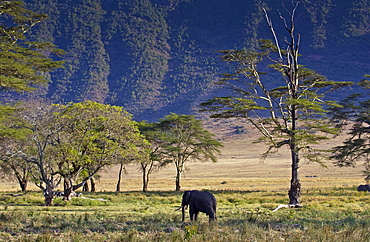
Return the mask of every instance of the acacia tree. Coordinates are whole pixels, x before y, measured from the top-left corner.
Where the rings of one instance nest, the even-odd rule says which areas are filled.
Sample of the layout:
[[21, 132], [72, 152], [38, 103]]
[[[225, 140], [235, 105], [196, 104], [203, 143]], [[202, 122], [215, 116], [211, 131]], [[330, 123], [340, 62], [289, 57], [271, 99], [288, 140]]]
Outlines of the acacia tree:
[[30, 169], [30, 165], [17, 156], [13, 155], [16, 150], [20, 147], [24, 146], [26, 142], [26, 138], [29, 133], [27, 129], [23, 128], [24, 124], [21, 118], [19, 118], [17, 114], [17, 110], [21, 106], [7, 105], [2, 106], [3, 115], [0, 115], [0, 170], [2, 178], [12, 180], [16, 179], [18, 182], [22, 191], [26, 191], [28, 182], [30, 177], [29, 173]]
[[24, 104], [24, 108], [18, 110], [18, 115], [23, 118], [26, 124], [22, 126], [30, 131], [29, 135], [24, 139], [24, 143], [20, 143], [20, 146], [15, 147], [12, 149], [8, 149], [12, 156], [23, 159], [27, 164], [31, 165], [30, 172], [31, 180], [43, 191], [46, 205], [51, 205], [53, 201], [54, 189], [60, 184], [62, 177], [57, 173], [58, 169], [55, 160], [55, 153], [52, 148], [58, 145], [60, 136], [59, 136], [64, 127], [62, 123], [56, 122], [56, 116], [52, 114], [56, 111], [54, 107], [45, 103], [34, 103]]
[[[349, 137], [344, 141], [342, 145], [333, 148], [333, 155], [330, 157], [335, 160], [335, 164], [340, 167], [344, 167], [355, 166], [357, 161], [363, 160], [365, 169], [364, 172], [367, 182], [370, 178], [370, 101], [369, 96], [370, 82], [367, 78], [358, 83], [363, 89], [363, 94], [354, 94], [347, 97], [340, 102], [341, 106], [333, 107], [331, 111], [333, 121], [342, 129], [345, 127], [350, 127], [348, 133]], [[364, 77], [370, 78], [370, 74]]]
[[[137, 150], [134, 151], [136, 152], [128, 152], [125, 157], [117, 162], [119, 165], [118, 178], [116, 188], [116, 192], [120, 192], [121, 190], [122, 173], [126, 172], [125, 165], [132, 163], [144, 164], [148, 162], [150, 154], [149, 148], [149, 143], [144, 137], [140, 136], [140, 142], [136, 141], [135, 145]], [[144, 192], [148, 191], [143, 188]]]
[[[22, 1], [0, 1], [0, 91], [12, 91], [21, 92], [35, 90], [35, 85], [47, 83], [47, 79], [44, 73], [53, 70], [62, 66], [62, 61], [55, 61], [50, 58], [50, 54], [53, 53], [58, 55], [64, 53], [49, 42], [30, 42], [26, 40], [26, 33], [34, 26], [48, 17], [43, 14], [37, 14], [24, 8]], [[3, 125], [3, 122], [9, 122], [8, 118], [14, 121], [14, 114], [16, 110], [16, 106], [0, 105], [0, 133], [3, 137], [8, 136], [14, 137], [19, 136], [18, 131], [23, 132], [21, 129], [15, 129], [10, 126]]]
[[[56, 159], [58, 167], [58, 172], [65, 182], [64, 195], [67, 200], [69, 194], [74, 190], [84, 185], [84, 183], [94, 177], [103, 168], [117, 163], [123, 161], [132, 161], [136, 159], [138, 162], [145, 155], [140, 148], [147, 143], [140, 134], [136, 122], [132, 120], [131, 115], [120, 107], [101, 104], [89, 101], [85, 102], [59, 106], [61, 111], [58, 115], [58, 123], [63, 124], [64, 128], [60, 135], [59, 144], [55, 148]], [[76, 184], [77, 178], [84, 170], [84, 179]]]
[[30, 29], [38, 23], [46, 19], [47, 16], [43, 14], [37, 14], [24, 8], [22, 1], [1, 1], [0, 6], [0, 88], [3, 92], [4, 90], [17, 91], [29, 91], [34, 89], [33, 85], [42, 84], [46, 83], [47, 79], [42, 73], [61, 67], [62, 62], [53, 60], [49, 57], [50, 53], [60, 54], [62, 51], [58, 49], [52, 44], [48, 42], [30, 42], [26, 40], [25, 35]]
[[139, 122], [139, 129], [141, 133], [150, 143], [149, 151], [149, 155], [148, 159], [146, 159], [140, 162], [140, 169], [142, 172], [143, 189], [142, 187], [143, 192], [147, 192], [148, 190], [149, 179], [151, 174], [170, 163], [172, 161], [166, 160], [166, 159], [163, 147], [164, 141], [164, 137], [162, 132], [158, 123], [151, 123]]
[[217, 159], [216, 155], [221, 153], [219, 149], [223, 145], [215, 139], [213, 134], [203, 128], [202, 125], [201, 120], [196, 119], [194, 115], [179, 115], [173, 113], [160, 120], [159, 125], [160, 129], [163, 134], [162, 138], [163, 142], [161, 146], [168, 162], [172, 162], [175, 166], [176, 170], [176, 191], [180, 191], [180, 183], [181, 175], [185, 169], [185, 163], [191, 161], [212, 161], [216, 163]]
[[31, 176], [30, 177], [32, 167], [29, 163], [25, 161], [21, 158], [17, 156], [17, 151], [21, 147], [26, 143], [24, 139], [17, 140], [13, 137], [14, 138], [8, 137], [2, 137], [0, 140], [0, 171], [2, 175], [2, 179], [16, 180], [18, 183], [22, 192], [26, 192], [29, 180], [30, 180]]
[[[260, 41], [259, 50], [233, 50], [221, 51], [223, 60], [230, 65], [230, 73], [224, 74], [222, 79], [215, 83], [229, 90], [230, 96], [216, 97], [201, 104], [201, 111], [212, 112], [211, 118], [244, 118], [262, 133], [261, 141], [269, 143], [269, 149], [264, 153], [263, 158], [273, 151], [287, 145], [291, 155], [291, 177], [289, 194], [289, 204], [293, 207], [300, 207], [301, 185], [298, 174], [301, 155], [312, 161], [321, 162], [324, 155], [319, 148], [312, 146], [327, 138], [327, 134], [333, 134], [337, 131], [331, 126], [325, 115], [325, 107], [335, 103], [323, 99], [326, 93], [350, 84], [346, 83], [330, 81], [313, 71], [299, 65], [299, 53], [300, 35], [295, 33], [295, 17], [300, 1], [291, 1], [290, 11], [283, 4], [287, 19], [280, 12], [279, 14], [288, 36], [276, 33], [266, 7], [262, 2], [258, 3], [265, 16], [273, 37], [273, 41], [267, 40]], [[272, 80], [271, 78], [264, 77], [259, 65], [267, 63], [269, 68], [281, 74], [281, 79]]]
[[[53, 70], [62, 66], [62, 61], [55, 61], [50, 58], [51, 53], [58, 55], [64, 53], [49, 42], [26, 41], [26, 34], [30, 29], [38, 23], [44, 20], [47, 16], [43, 14], [37, 14], [29, 10], [25, 9], [22, 1], [0, 1], [0, 90], [21, 92], [34, 90], [36, 85], [45, 84], [47, 79], [44, 73]], [[0, 105], [0, 132], [2, 145], [1, 162], [1, 169], [5, 172], [11, 171], [15, 176], [21, 187], [22, 191], [26, 190], [27, 184], [29, 177], [29, 164], [26, 162], [21, 162], [17, 157], [12, 155], [11, 149], [19, 146], [19, 144], [24, 144], [24, 139], [25, 129], [18, 125], [20, 119], [15, 119], [17, 110], [17, 106]]]
[[[19, 115], [27, 120], [25, 127], [31, 131], [22, 145], [6, 151], [14, 157], [21, 158], [31, 166], [31, 175], [34, 182], [44, 193], [46, 205], [52, 205], [54, 197], [54, 191], [64, 180], [64, 196], [67, 201], [71, 192], [80, 187], [87, 181], [94, 176], [104, 167], [114, 164], [118, 161], [139, 153], [138, 145], [142, 145], [143, 140], [138, 130], [136, 122], [132, 120], [130, 115], [120, 107], [105, 105], [87, 101], [86, 102], [66, 105], [38, 105], [34, 103], [30, 108], [19, 110]], [[83, 180], [79, 179], [80, 174], [84, 175]]]

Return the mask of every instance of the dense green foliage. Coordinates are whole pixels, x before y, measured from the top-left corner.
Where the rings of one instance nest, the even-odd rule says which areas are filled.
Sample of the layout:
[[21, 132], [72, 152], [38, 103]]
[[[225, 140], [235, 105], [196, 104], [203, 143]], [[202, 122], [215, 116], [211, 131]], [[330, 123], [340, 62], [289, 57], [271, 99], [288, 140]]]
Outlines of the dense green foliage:
[[37, 14], [24, 8], [22, 2], [18, 1], [1, 1], [0, 6], [0, 91], [29, 91], [34, 89], [32, 85], [43, 84], [48, 80], [41, 74], [62, 66], [60, 62], [52, 60], [48, 55], [53, 52], [59, 52], [51, 42], [29, 41], [26, 40], [26, 33], [38, 23], [44, 20], [46, 16], [42, 14]]
[[147, 143], [141, 136], [137, 127], [137, 123], [131, 119], [131, 115], [120, 107], [101, 104], [89, 101], [62, 106], [58, 106], [58, 112], [55, 122], [63, 128], [58, 133], [58, 141], [50, 148], [54, 157], [53, 161], [57, 163], [57, 170], [54, 172], [60, 175], [64, 180], [64, 190], [69, 189], [73, 191], [81, 186], [103, 168], [118, 163], [127, 163], [146, 159], [147, 155], [144, 149], [140, 151]]
[[[74, 103], [66, 105], [50, 105], [40, 102], [24, 103], [22, 109], [17, 110], [17, 116], [24, 121], [24, 126], [16, 127], [10, 126], [9, 129], [25, 128], [30, 131], [22, 138], [7, 136], [2, 137], [0, 166], [4, 173], [8, 170], [11, 174], [15, 174], [23, 190], [22, 183], [31, 180], [44, 192], [47, 205], [51, 205], [55, 189], [63, 180], [65, 196], [68, 199], [71, 192], [80, 187], [103, 168], [120, 163], [127, 163], [146, 159], [147, 155], [145, 147], [147, 143], [140, 134], [136, 122], [132, 120], [131, 115], [120, 107], [101, 104], [89, 101]], [[18, 173], [23, 174], [20, 179]]]
[[[344, 141], [342, 145], [334, 147], [332, 158], [338, 166], [344, 167], [345, 166], [355, 166], [357, 162], [364, 162], [363, 164], [365, 169], [364, 172], [367, 181], [370, 179], [370, 131], [369, 127], [370, 123], [370, 101], [369, 96], [370, 82], [368, 79], [364, 79], [358, 84], [365, 90], [364, 94], [354, 94], [347, 97], [340, 102], [341, 106], [333, 107], [331, 111], [333, 121], [340, 127], [349, 127], [348, 133], [349, 137]], [[370, 74], [365, 76], [369, 78]]]
[[[173, 210], [181, 204], [181, 194], [176, 192], [149, 192], [144, 194], [139, 192], [109, 193], [100, 193], [84, 194], [87, 198], [75, 198], [67, 205], [60, 198], [55, 201], [60, 206], [48, 207], [39, 207], [42, 203], [42, 197], [39, 193], [15, 194], [21, 196], [12, 196], [8, 194], [1, 194], [0, 207], [0, 221], [2, 225], [0, 231], [0, 239], [6, 241], [148, 241], [288, 241], [370, 241], [368, 193], [358, 192], [348, 188], [344, 190], [328, 189], [307, 193], [305, 207], [300, 209], [282, 209], [272, 212], [284, 199], [285, 194], [280, 192], [256, 191], [213, 191], [218, 202], [218, 220], [212, 224], [208, 224], [208, 217], [201, 212], [199, 216], [199, 222], [189, 223], [190, 221], [181, 222], [181, 213]], [[100, 201], [101, 197], [108, 201]]]
[[[48, 80], [45, 76], [48, 72], [57, 68], [61, 67], [62, 62], [51, 60], [51, 54], [59, 54], [63, 52], [55, 48], [52, 43], [44, 41], [28, 41], [26, 35], [34, 26], [45, 20], [46, 16], [43, 14], [37, 14], [25, 8], [21, 1], [0, 1], [0, 91], [3, 93], [11, 91], [14, 92], [21, 92], [34, 90], [36, 85], [46, 84]], [[14, 125], [20, 125], [21, 121], [14, 116], [16, 109], [15, 104], [10, 105], [0, 105], [0, 138], [7, 136], [19, 137], [24, 134], [24, 130], [18, 129], [9, 129], [9, 124]], [[1, 104], [7, 100], [0, 100]]]
[[[250, 47], [255, 45], [257, 40], [263, 38], [271, 38], [262, 16], [253, 0], [230, 0], [227, 5], [223, 0], [215, 0], [211, 3], [205, 0], [182, 0], [172, 1], [156, 0], [104, 1], [100, 0], [76, 1], [26, 0], [27, 7], [50, 17], [47, 21], [39, 24], [28, 33], [35, 40], [50, 41], [66, 51], [66, 68], [51, 74], [51, 82], [46, 95], [58, 102], [90, 100], [123, 106], [139, 120], [144, 119], [153, 121], [171, 112], [182, 113], [190, 113], [193, 107], [213, 91], [208, 84], [210, 80], [216, 80], [220, 69], [224, 67], [219, 60], [218, 50]], [[303, 40], [301, 44], [302, 63], [331, 79], [346, 80], [358, 80], [369, 69], [368, 52], [369, 32], [368, 16], [369, 12], [368, 2], [355, 0], [347, 1], [312, 1], [304, 0], [301, 9], [297, 14], [299, 25], [296, 32], [301, 34]], [[284, 11], [280, 1], [266, 1], [269, 8]], [[279, 30], [285, 27], [278, 24], [274, 26]], [[278, 18], [272, 10], [273, 18]], [[290, 1], [284, 1], [288, 7]]]

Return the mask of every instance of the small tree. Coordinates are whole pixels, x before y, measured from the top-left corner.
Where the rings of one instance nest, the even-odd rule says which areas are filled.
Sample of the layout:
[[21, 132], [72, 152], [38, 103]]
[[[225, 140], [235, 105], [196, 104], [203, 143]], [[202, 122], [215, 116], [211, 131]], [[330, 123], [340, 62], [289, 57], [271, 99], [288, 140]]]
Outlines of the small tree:
[[16, 180], [18, 183], [22, 192], [26, 192], [29, 181], [31, 177], [31, 172], [32, 166], [21, 158], [17, 156], [17, 150], [21, 147], [25, 145], [25, 140], [17, 140], [13, 138], [7, 137], [2, 137], [0, 143], [0, 170], [3, 179]]
[[139, 129], [142, 135], [150, 142], [149, 155], [148, 159], [146, 159], [140, 162], [140, 169], [142, 172], [143, 192], [147, 192], [148, 190], [149, 179], [151, 174], [156, 171], [165, 166], [170, 162], [166, 159], [163, 147], [164, 141], [163, 133], [161, 131], [160, 126], [156, 123], [151, 123], [139, 122]]
[[[298, 175], [300, 154], [304, 153], [304, 157], [312, 161], [321, 162], [322, 150], [313, 146], [321, 140], [327, 139], [327, 134], [335, 134], [335, 128], [331, 127], [325, 115], [325, 107], [334, 103], [323, 99], [326, 93], [336, 89], [351, 84], [331, 81], [311, 70], [302, 67], [299, 63], [299, 53], [300, 35], [295, 35], [295, 16], [300, 0], [291, 2], [291, 11], [284, 7], [289, 18], [287, 19], [280, 13], [280, 17], [287, 32], [287, 36], [278, 35], [275, 31], [265, 5], [259, 2], [259, 6], [264, 13], [275, 43], [269, 40], [260, 41], [259, 50], [231, 50], [221, 51], [223, 60], [230, 64], [231, 69], [217, 84], [229, 89], [230, 96], [217, 97], [201, 104], [201, 110], [213, 113], [210, 117], [217, 118], [243, 118], [249, 121], [262, 135], [261, 141], [267, 142], [270, 147], [263, 157], [267, 156], [272, 150], [287, 146], [291, 155], [291, 179], [289, 193], [289, 204], [294, 207], [300, 207], [301, 185]], [[271, 63], [267, 66], [279, 73], [283, 77], [274, 80], [263, 77], [263, 73], [258, 66], [262, 63]]]
[[24, 161], [15, 154], [19, 147], [24, 147], [27, 142], [27, 138], [30, 133], [28, 129], [24, 128], [25, 122], [17, 115], [17, 111], [21, 107], [17, 105], [5, 105], [1, 106], [3, 115], [0, 115], [0, 171], [4, 179], [14, 180], [14, 177], [18, 182], [22, 191], [25, 192], [27, 188], [28, 182], [30, 178], [30, 164]]
[[140, 132], [140, 136], [139, 134], [131, 137], [133, 138], [129, 141], [135, 146], [131, 146], [132, 151], [128, 150], [128, 151], [123, 159], [119, 159], [117, 163], [119, 164], [119, 168], [118, 177], [116, 188], [116, 192], [120, 192], [121, 188], [122, 174], [127, 172], [126, 171], [125, 166], [126, 164], [135, 163], [142, 164], [140, 163], [145, 163], [149, 158], [149, 143], [141, 133], [140, 129], [141, 125], [139, 123], [135, 123], [137, 126], [138, 132]]
[[[81, 103], [77, 103], [60, 107], [60, 113], [58, 116], [58, 122], [63, 124], [64, 128], [60, 136], [59, 144], [55, 147], [56, 157], [59, 169], [58, 172], [65, 180], [65, 197], [67, 200], [70, 192], [82, 186], [87, 181], [94, 177], [103, 168], [117, 163], [121, 161], [140, 159], [140, 148], [145, 142], [139, 132], [136, 122], [132, 120], [131, 115], [125, 111], [120, 107], [101, 104], [89, 101]], [[82, 171], [85, 171], [83, 180], [76, 185], [75, 182]]]
[[132, 163], [136, 163], [141, 164], [146, 162], [149, 158], [148, 159], [149, 153], [149, 148], [148, 150], [149, 143], [142, 137], [143, 138], [141, 143], [139, 145], [137, 142], [137, 149], [135, 152], [131, 152], [127, 154], [127, 155], [124, 159], [120, 159], [118, 162], [119, 166], [118, 177], [116, 188], [116, 192], [120, 192], [121, 190], [122, 174], [127, 172], [125, 166], [126, 165]]
[[[364, 78], [359, 84], [363, 89], [363, 94], [358, 94], [350, 95], [340, 102], [341, 106], [333, 107], [331, 112], [333, 121], [341, 128], [350, 127], [348, 135], [350, 136], [344, 141], [343, 145], [337, 146], [333, 148], [333, 154], [331, 157], [337, 166], [342, 167], [355, 166], [357, 161], [363, 160], [365, 169], [364, 172], [365, 178], [368, 182], [370, 175], [370, 101], [369, 97], [370, 81]], [[370, 78], [370, 74], [364, 77]]]
[[197, 119], [192, 115], [183, 115], [171, 114], [160, 120], [159, 124], [160, 128], [163, 133], [163, 145], [161, 145], [164, 151], [167, 161], [171, 162], [175, 165], [176, 171], [176, 191], [180, 191], [180, 183], [181, 175], [185, 168], [185, 163], [189, 161], [206, 161], [210, 160], [216, 163], [217, 159], [216, 155], [221, 153], [219, 149], [223, 145], [215, 139], [213, 134], [203, 128], [201, 121]]
[[29, 129], [30, 133], [22, 146], [16, 147], [11, 155], [21, 158], [26, 162], [31, 165], [31, 178], [35, 185], [43, 191], [45, 199], [45, 204], [49, 206], [53, 204], [54, 189], [59, 186], [62, 178], [58, 173], [58, 168], [55, 157], [55, 153], [52, 148], [53, 148], [59, 144], [60, 134], [64, 127], [61, 123], [57, 122], [56, 118], [53, 114], [56, 110], [53, 106], [42, 103], [28, 103], [23, 109], [19, 110], [19, 117], [23, 117], [26, 123], [25, 128]]

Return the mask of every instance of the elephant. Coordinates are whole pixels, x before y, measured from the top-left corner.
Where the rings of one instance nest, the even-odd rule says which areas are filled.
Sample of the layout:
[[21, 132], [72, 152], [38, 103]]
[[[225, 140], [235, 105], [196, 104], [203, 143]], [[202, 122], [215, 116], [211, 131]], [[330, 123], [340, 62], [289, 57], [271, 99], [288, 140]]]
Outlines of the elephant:
[[188, 206], [190, 206], [189, 210], [190, 216], [190, 220], [192, 221], [196, 221], [199, 213], [200, 212], [206, 213], [209, 217], [209, 221], [217, 220], [216, 215], [216, 209], [217, 203], [214, 195], [209, 192], [205, 191], [201, 191], [193, 190], [191, 191], [185, 191], [182, 197], [182, 205], [177, 209], [178, 211], [181, 207], [182, 209], [182, 220], [184, 223], [185, 217], [185, 210], [186, 210]]
[[357, 188], [358, 191], [370, 191], [370, 185], [366, 184], [367, 185], [359, 185]]

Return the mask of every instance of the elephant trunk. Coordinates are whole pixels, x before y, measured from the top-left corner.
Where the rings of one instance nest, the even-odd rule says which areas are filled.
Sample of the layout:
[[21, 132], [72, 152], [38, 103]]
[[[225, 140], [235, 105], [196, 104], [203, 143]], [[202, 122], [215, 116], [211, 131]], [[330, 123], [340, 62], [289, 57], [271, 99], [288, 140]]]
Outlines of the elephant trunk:
[[183, 205], [181, 206], [182, 210], [182, 222], [184, 222], [185, 218], [185, 210], [187, 209], [188, 205]]

